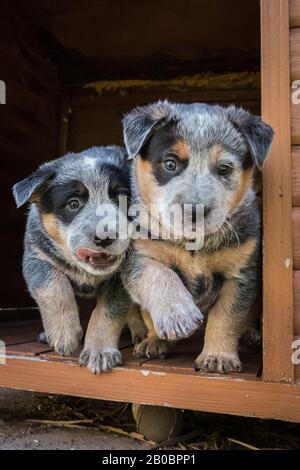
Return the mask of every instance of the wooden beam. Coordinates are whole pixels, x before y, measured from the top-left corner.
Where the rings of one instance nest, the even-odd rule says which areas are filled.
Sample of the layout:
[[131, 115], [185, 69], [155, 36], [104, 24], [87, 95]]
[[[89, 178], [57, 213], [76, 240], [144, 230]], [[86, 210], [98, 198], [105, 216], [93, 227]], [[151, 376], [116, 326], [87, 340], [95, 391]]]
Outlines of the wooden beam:
[[6, 365], [0, 365], [0, 386], [48, 393], [61, 394], [107, 400], [161, 405], [170, 407], [253, 417], [278, 419], [296, 422], [300, 422], [300, 386], [266, 383], [259, 379], [245, 380], [223, 377], [206, 377], [196, 374], [164, 373], [147, 369], [147, 364], [142, 368], [121, 368], [96, 376], [75, 364], [43, 361], [37, 358], [8, 359]]
[[289, 3], [285, 0], [261, 0], [261, 34], [262, 42], [261, 46], [262, 60], [261, 68], [262, 76], [262, 115], [264, 120], [272, 125], [275, 131], [275, 137], [271, 152], [263, 170], [263, 182], [264, 186], [263, 197], [264, 217], [263, 215], [264, 236], [263, 298], [264, 374], [264, 381], [294, 383], [294, 367], [291, 361], [291, 346], [293, 339], [293, 314], [292, 217], [291, 170], [291, 135], [290, 102], [289, 25]]

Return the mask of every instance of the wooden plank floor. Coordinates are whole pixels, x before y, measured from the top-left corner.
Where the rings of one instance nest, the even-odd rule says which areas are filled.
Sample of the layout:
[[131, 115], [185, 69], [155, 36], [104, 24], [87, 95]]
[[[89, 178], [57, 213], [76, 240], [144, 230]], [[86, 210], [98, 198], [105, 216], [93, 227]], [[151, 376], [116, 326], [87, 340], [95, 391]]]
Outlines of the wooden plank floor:
[[[79, 346], [78, 350], [71, 356], [64, 357], [55, 352], [46, 344], [40, 344], [37, 340], [38, 333], [42, 331], [42, 323], [38, 321], [17, 322], [13, 322], [0, 325], [0, 339], [6, 344], [6, 356], [31, 357], [36, 357], [47, 361], [69, 363], [77, 364], [79, 356], [84, 346]], [[130, 336], [125, 332], [121, 339], [120, 348], [122, 352], [124, 368], [141, 368], [146, 367], [150, 370], [154, 370], [164, 372], [172, 372], [194, 374], [200, 375], [215, 376], [220, 374], [207, 374], [200, 372], [195, 372], [193, 368], [193, 362], [202, 349], [203, 341], [203, 334], [198, 334], [191, 338], [178, 342], [176, 349], [165, 359], [150, 359], [134, 357]], [[232, 374], [232, 377], [247, 379], [251, 380], [256, 379], [261, 368], [261, 359], [260, 354], [250, 353], [241, 353], [241, 358], [244, 365], [244, 370], [242, 374]]]
[[132, 356], [132, 347], [128, 336], [122, 337], [121, 346], [123, 358], [123, 366], [97, 376], [93, 375], [85, 368], [79, 368], [78, 359], [82, 345], [73, 357], [61, 357], [45, 345], [39, 343], [35, 340], [42, 327], [40, 321], [27, 321], [20, 323], [0, 324], [0, 340], [6, 342], [5, 364], [0, 350], [0, 387], [5, 387], [49, 393], [70, 395], [107, 400], [150, 404], [195, 410], [265, 418], [270, 418], [300, 422], [300, 386], [276, 383], [266, 383], [258, 375], [261, 364], [260, 354], [240, 354], [245, 368], [243, 373], [230, 375], [208, 374], [194, 371], [192, 365], [195, 358], [200, 353], [202, 340], [199, 335], [178, 343], [176, 350], [165, 360], [139, 359]]

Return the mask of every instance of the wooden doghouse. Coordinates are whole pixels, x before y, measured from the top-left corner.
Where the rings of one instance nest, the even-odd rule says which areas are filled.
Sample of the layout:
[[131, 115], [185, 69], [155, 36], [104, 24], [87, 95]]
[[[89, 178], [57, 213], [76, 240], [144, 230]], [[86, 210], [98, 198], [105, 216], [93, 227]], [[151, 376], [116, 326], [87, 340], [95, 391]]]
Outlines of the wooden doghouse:
[[[0, 363], [4, 362], [4, 345], [6, 349], [6, 364], [0, 364], [0, 386], [112, 400], [154, 404], [196, 410], [287, 420], [300, 422], [300, 365], [293, 364], [292, 357], [294, 342], [300, 334], [300, 107], [297, 103], [297, 81], [300, 77], [300, 0], [265, 0], [246, 2], [235, 0], [169, 0], [147, 3], [133, 0], [125, 7], [122, 1], [71, 0], [67, 2], [44, 0], [12, 1], [2, 0], [1, 5], [0, 28], [0, 79], [6, 83], [6, 104], [1, 106], [0, 146], [1, 150], [1, 218], [2, 238], [0, 298], [0, 338], [3, 342]], [[27, 175], [42, 162], [70, 150], [76, 151], [92, 145], [121, 143], [120, 117], [123, 113], [138, 104], [148, 103], [159, 98], [168, 98], [174, 101], [236, 103], [261, 114], [274, 128], [276, 134], [272, 151], [263, 171], [263, 218], [264, 222], [263, 265], [263, 353], [246, 355], [244, 373], [225, 376], [193, 372], [192, 363], [199, 351], [199, 338], [183, 341], [169, 359], [140, 361], [132, 357], [132, 349], [126, 337], [121, 341], [125, 366], [95, 377], [78, 366], [76, 357], [62, 357], [35, 341], [41, 326], [33, 302], [27, 295], [21, 272], [22, 240], [24, 228], [24, 212], [16, 212], [10, 191], [12, 184]], [[291, 90], [296, 93], [291, 102]]]

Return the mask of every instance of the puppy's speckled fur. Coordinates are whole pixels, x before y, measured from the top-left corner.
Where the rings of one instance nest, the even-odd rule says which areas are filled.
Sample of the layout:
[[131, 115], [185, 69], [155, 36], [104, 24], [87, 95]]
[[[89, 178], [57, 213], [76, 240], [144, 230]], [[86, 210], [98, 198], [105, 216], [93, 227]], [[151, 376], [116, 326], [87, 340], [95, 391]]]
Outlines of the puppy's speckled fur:
[[[75, 295], [98, 298], [97, 305], [93, 313], [85, 340], [85, 346], [80, 361], [95, 373], [108, 369], [121, 363], [121, 355], [118, 351], [118, 339], [131, 303], [128, 295], [121, 283], [119, 272], [126, 263], [129, 244], [128, 240], [114, 239], [107, 244], [94, 238], [98, 221], [97, 206], [106, 203], [115, 203], [118, 194], [130, 194], [129, 181], [129, 168], [125, 149], [118, 147], [94, 147], [78, 154], [72, 153], [53, 161], [45, 163], [30, 176], [15, 185], [13, 190], [18, 207], [28, 202], [32, 202], [28, 215], [24, 248], [23, 271], [30, 293], [39, 306], [48, 344], [61, 354], [66, 355], [76, 351], [82, 332]], [[78, 257], [78, 250], [82, 247], [95, 250], [111, 257], [108, 262], [98, 267]], [[76, 207], [71, 208], [70, 201], [77, 200]]]
[[[203, 317], [207, 318], [204, 348], [195, 363], [195, 368], [221, 372], [241, 371], [242, 367], [238, 354], [238, 342], [241, 335], [252, 325], [253, 319], [250, 313], [260, 282], [260, 260], [261, 234], [258, 201], [252, 187], [252, 177], [255, 166], [261, 168], [271, 145], [273, 134], [271, 127], [241, 108], [213, 106], [202, 104], [175, 104], [165, 101], [137, 108], [125, 116], [123, 123], [125, 144], [130, 158], [134, 159], [131, 171], [133, 200], [144, 205], [149, 212], [151, 204], [161, 205], [162, 213], [174, 204], [204, 204], [204, 221], [205, 235], [203, 248], [196, 251], [186, 251], [184, 242], [196, 236], [191, 232], [186, 234], [186, 240], [136, 240], [134, 253], [124, 275], [124, 281], [134, 301], [149, 311], [155, 330], [159, 337], [174, 340], [190, 335], [195, 331]], [[171, 159], [171, 167], [165, 162]]]

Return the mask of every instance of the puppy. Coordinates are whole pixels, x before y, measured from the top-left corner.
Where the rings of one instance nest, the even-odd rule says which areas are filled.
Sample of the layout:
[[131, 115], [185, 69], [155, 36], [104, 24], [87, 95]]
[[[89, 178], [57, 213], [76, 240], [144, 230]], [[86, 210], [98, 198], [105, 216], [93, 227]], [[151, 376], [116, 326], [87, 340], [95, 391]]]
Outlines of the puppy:
[[131, 303], [128, 295], [123, 287], [118, 273], [126, 261], [129, 244], [128, 238], [122, 239], [108, 232], [106, 238], [98, 235], [97, 228], [100, 218], [98, 211], [105, 203], [117, 208], [120, 195], [130, 197], [129, 178], [129, 168], [125, 149], [118, 147], [94, 147], [77, 154], [71, 153], [61, 158], [43, 164], [29, 177], [14, 186], [13, 191], [17, 206], [21, 206], [27, 202], [31, 203], [27, 222], [23, 263], [23, 272], [30, 293], [37, 303], [40, 309], [47, 341], [59, 354], [68, 355], [75, 351], [82, 336], [82, 330], [75, 295], [97, 298], [97, 306], [93, 312], [86, 335], [84, 349], [80, 357], [80, 365], [87, 365], [92, 372], [97, 373], [121, 364], [121, 355], [118, 349], [118, 340], [126, 319], [126, 314]]
[[[124, 280], [133, 300], [149, 313], [155, 330], [138, 348], [139, 354], [153, 355], [166, 352], [166, 339], [174, 340], [191, 335], [206, 316], [207, 320], [204, 345], [202, 352], [195, 361], [195, 368], [215, 372], [239, 372], [243, 369], [238, 354], [238, 340], [254, 322], [251, 311], [260, 283], [260, 270], [261, 234], [259, 208], [256, 195], [251, 186], [253, 172], [255, 167], [261, 168], [270, 148], [273, 134], [271, 127], [241, 108], [213, 106], [202, 104], [175, 104], [165, 101], [137, 108], [125, 116], [123, 123], [125, 144], [130, 158], [134, 160], [131, 171], [133, 200], [143, 206], [153, 220], [153, 205], [159, 208], [160, 216], [166, 214], [174, 204], [192, 207], [192, 229], [185, 232], [181, 240], [163, 239], [140, 239], [135, 241], [135, 252], [124, 274]], [[204, 234], [201, 249], [187, 250], [186, 243], [195, 239], [194, 220], [198, 204], [203, 208], [203, 222]], [[163, 217], [162, 228], [167, 217]]]

